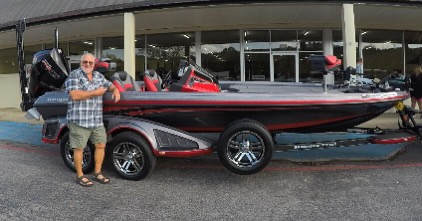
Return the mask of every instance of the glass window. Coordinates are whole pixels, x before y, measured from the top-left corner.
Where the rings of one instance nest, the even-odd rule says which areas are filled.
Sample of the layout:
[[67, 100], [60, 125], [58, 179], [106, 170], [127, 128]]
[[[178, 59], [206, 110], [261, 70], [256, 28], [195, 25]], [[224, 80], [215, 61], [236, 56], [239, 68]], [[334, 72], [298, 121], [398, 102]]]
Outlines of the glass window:
[[185, 60], [189, 57], [193, 59], [195, 58], [195, 34], [192, 32], [188, 32], [186, 33], [171, 33], [157, 34], [147, 35], [147, 68], [157, 70], [157, 73], [163, 76], [170, 71], [177, 69], [180, 60]]
[[268, 53], [247, 53], [249, 54], [245, 54], [245, 80], [248, 81], [261, 81], [259, 80], [265, 81], [269, 81], [270, 79], [270, 54]]
[[145, 35], [137, 35], [135, 38], [135, 64], [135, 76], [136, 80], [142, 80], [140, 74], [144, 72], [145, 72]]
[[332, 30], [333, 46], [333, 56], [334, 54], [337, 58], [342, 59], [343, 55], [343, 43], [342, 30]]
[[363, 53], [364, 74], [372, 77], [376, 77], [381, 79], [394, 72], [402, 72], [403, 66], [403, 59], [402, 36], [403, 31], [394, 31], [372, 30], [363, 30], [362, 41]]
[[321, 51], [323, 50], [322, 45], [322, 30], [300, 30], [298, 31], [299, 49], [301, 51]]
[[269, 51], [270, 49], [270, 38], [269, 31], [267, 30], [246, 30], [248, 31], [244, 31], [245, 51]]
[[319, 72], [312, 71], [310, 68], [310, 63], [309, 65], [308, 59], [310, 55], [323, 55], [323, 53], [321, 52], [300, 52], [299, 55], [299, 72], [300, 70], [299, 76], [299, 80], [300, 82], [304, 82], [321, 83], [323, 78], [323, 73]]
[[[117, 63], [116, 64], [116, 71], [123, 71], [124, 69], [124, 41], [123, 36], [118, 36], [120, 37], [106, 37], [102, 39], [102, 43], [103, 45], [101, 58], [107, 58], [111, 60], [111, 62]], [[72, 53], [72, 48], [71, 51]]]
[[[116, 63], [116, 71], [124, 71], [124, 36], [119, 36], [117, 37], [106, 37], [102, 39], [103, 46], [102, 51], [102, 58], [108, 58], [112, 62]], [[145, 43], [145, 35], [139, 35], [135, 37], [135, 80], [140, 80], [140, 73], [145, 72], [145, 57], [144, 53]], [[112, 74], [111, 72], [107, 74]]]
[[219, 80], [240, 80], [240, 55], [239, 30], [231, 30], [229, 31], [210, 31], [201, 33], [201, 43], [202, 41], [201, 50], [201, 57], [202, 67], [209, 71], [212, 75], [216, 76]]
[[[79, 41], [69, 42], [69, 55], [83, 55], [85, 52], [94, 53], [95, 47], [95, 41], [93, 40], [86, 40], [82, 41]], [[60, 43], [59, 45], [61, 46]]]
[[296, 30], [272, 30], [271, 33], [271, 50], [274, 51], [295, 51], [298, 49], [297, 32]]
[[[79, 41], [69, 42], [68, 45], [69, 52], [67, 57], [69, 58], [68, 63], [70, 66], [70, 70], [72, 70], [76, 69], [80, 67], [80, 59], [83, 54], [87, 52], [94, 54], [95, 42], [94, 40], [85, 40], [83, 41]], [[61, 48], [60, 44], [59, 45]], [[53, 46], [52, 44], [51, 47]]]
[[295, 82], [296, 78], [296, 54], [273, 54], [272, 57], [273, 57], [274, 77], [274, 81], [291, 82]]
[[422, 32], [411, 31], [407, 31], [404, 33], [404, 37], [406, 46], [406, 62], [405, 66], [407, 75], [408, 74], [410, 74], [413, 70], [416, 65], [422, 64]]

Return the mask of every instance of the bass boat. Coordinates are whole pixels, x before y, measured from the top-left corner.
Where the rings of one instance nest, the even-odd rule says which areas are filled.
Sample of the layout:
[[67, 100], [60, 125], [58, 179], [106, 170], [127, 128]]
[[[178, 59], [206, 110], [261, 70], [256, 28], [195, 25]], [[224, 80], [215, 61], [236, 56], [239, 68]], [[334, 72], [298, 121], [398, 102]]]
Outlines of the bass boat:
[[[107, 132], [108, 140], [106, 152], [106, 161], [123, 179], [138, 180], [145, 178], [155, 167], [157, 157], [187, 157], [208, 154], [216, 150], [221, 161], [230, 171], [239, 174], [253, 174], [265, 168], [272, 156], [273, 149], [277, 144], [274, 137], [277, 133], [288, 132], [311, 132], [344, 131], [378, 116], [396, 105], [402, 111], [402, 101], [409, 97], [408, 91], [392, 91], [375, 93], [371, 90], [355, 93], [346, 93], [342, 90], [322, 84], [219, 81], [204, 69], [192, 62], [181, 61], [177, 71], [168, 73], [162, 80], [154, 70], [147, 70], [144, 74], [141, 82], [137, 82], [124, 71], [114, 73], [109, 80], [121, 91], [121, 100], [115, 104], [108, 92], [104, 94], [104, 122]], [[69, 133], [66, 120], [68, 94], [64, 92], [63, 85], [69, 73], [69, 67], [65, 58], [57, 43], [55, 48], [43, 50], [34, 55], [31, 71], [27, 74], [24, 62], [23, 37], [25, 22], [18, 22], [17, 27], [17, 45], [22, 98], [21, 109], [27, 112], [28, 117], [44, 120], [41, 139], [46, 143], [59, 144], [62, 158], [70, 169], [75, 170], [73, 159], [73, 151], [69, 145]], [[326, 72], [338, 66], [338, 61], [332, 57], [318, 57], [312, 64], [326, 76]], [[83, 169], [87, 174], [94, 169], [94, 147], [90, 142], [84, 150]], [[412, 135], [399, 138], [389, 136], [387, 142], [405, 142], [417, 139]], [[206, 137], [210, 134], [217, 134], [216, 142]], [[403, 122], [407, 119], [401, 114]]]

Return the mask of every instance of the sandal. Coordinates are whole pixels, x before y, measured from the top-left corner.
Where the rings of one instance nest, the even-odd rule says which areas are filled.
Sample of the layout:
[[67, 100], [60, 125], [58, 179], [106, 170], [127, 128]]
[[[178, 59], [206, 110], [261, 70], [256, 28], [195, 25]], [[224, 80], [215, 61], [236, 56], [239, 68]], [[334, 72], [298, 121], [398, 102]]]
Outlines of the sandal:
[[[92, 181], [88, 179], [84, 174], [83, 176], [77, 177], [76, 182], [77, 183], [82, 186], [85, 187], [92, 187], [93, 185]], [[87, 180], [84, 180], [85, 179]]]
[[[101, 173], [98, 173], [94, 174], [93, 179], [94, 180], [99, 182], [103, 184], [107, 184], [110, 183], [110, 179], [106, 177], [100, 172]], [[99, 178], [99, 176], [102, 176], [102, 178]]]

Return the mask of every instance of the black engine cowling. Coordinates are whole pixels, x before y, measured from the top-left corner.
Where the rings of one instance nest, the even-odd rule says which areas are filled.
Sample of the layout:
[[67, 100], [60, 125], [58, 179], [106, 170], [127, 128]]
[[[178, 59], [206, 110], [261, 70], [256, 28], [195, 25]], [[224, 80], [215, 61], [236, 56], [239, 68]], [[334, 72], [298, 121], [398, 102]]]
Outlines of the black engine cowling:
[[49, 91], [60, 90], [63, 86], [64, 83], [67, 78], [69, 73], [69, 69], [66, 58], [65, 58], [61, 49], [57, 48], [53, 48], [51, 49], [46, 49], [38, 52], [34, 55], [29, 78], [28, 93], [30, 98], [33, 99], [37, 98], [45, 93]]

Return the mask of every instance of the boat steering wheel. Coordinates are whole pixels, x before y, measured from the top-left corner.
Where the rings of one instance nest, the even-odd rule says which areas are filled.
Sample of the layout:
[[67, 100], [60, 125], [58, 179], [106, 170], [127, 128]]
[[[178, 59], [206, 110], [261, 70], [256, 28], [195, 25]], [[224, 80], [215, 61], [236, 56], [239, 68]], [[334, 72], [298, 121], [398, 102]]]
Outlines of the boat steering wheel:
[[170, 88], [170, 86], [173, 82], [172, 75], [173, 71], [170, 71], [164, 76], [162, 86], [164, 88]]

